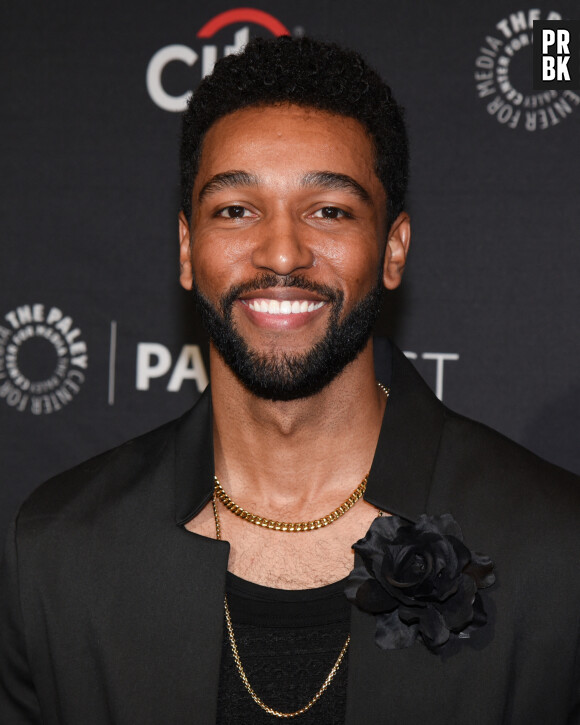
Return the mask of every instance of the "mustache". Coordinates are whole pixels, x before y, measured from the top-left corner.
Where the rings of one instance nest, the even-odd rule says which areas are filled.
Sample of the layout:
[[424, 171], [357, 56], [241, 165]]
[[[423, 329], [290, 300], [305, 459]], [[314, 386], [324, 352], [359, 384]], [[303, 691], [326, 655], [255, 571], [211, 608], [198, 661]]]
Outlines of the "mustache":
[[263, 273], [252, 280], [235, 285], [220, 297], [219, 304], [223, 315], [228, 315], [231, 311], [232, 305], [240, 295], [259, 290], [285, 287], [295, 287], [313, 292], [335, 305], [340, 305], [344, 298], [344, 293], [329, 286], [316, 283], [300, 275], [292, 276], [283, 276], [270, 273]]

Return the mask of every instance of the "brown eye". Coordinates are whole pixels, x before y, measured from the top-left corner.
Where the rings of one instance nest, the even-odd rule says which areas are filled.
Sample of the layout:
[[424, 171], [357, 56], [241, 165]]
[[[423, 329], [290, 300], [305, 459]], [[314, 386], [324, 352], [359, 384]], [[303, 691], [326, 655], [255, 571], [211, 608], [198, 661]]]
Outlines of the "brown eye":
[[223, 209], [219, 212], [219, 216], [232, 219], [243, 218], [248, 210], [244, 206], [232, 205], [234, 206], [229, 206]]
[[333, 220], [349, 216], [346, 212], [336, 207], [329, 206], [320, 208], [313, 216], [324, 219]]
[[321, 210], [322, 214], [325, 218], [334, 219], [338, 218], [339, 214], [341, 213], [340, 210], [334, 207], [325, 207]]

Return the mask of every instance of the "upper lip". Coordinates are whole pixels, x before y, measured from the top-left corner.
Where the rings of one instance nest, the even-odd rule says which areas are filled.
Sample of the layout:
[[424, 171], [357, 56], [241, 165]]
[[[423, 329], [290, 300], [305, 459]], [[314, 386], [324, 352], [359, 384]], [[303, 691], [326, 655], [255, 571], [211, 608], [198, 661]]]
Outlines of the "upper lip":
[[326, 298], [309, 290], [302, 289], [295, 287], [287, 287], [283, 288], [275, 288], [255, 290], [240, 295], [239, 299], [246, 300], [261, 298], [282, 301], [287, 300], [291, 301], [300, 300], [326, 301]]

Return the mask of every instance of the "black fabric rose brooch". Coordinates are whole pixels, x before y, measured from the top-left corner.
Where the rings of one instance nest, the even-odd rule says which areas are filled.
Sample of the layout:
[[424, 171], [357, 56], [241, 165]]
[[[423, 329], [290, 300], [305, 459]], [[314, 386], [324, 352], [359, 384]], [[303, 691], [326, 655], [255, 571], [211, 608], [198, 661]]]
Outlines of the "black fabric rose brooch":
[[375, 519], [365, 537], [352, 546], [362, 559], [362, 565], [356, 566], [349, 576], [345, 592], [348, 600], [364, 611], [376, 616], [376, 642], [382, 649], [397, 649], [411, 646], [419, 637], [431, 651], [437, 651], [452, 638], [465, 637], [472, 631], [486, 623], [486, 616], [478, 590], [494, 583], [493, 563], [489, 557], [470, 551], [465, 545], [460, 527], [450, 514], [439, 516], [422, 515], [415, 524], [396, 516], [382, 516]]

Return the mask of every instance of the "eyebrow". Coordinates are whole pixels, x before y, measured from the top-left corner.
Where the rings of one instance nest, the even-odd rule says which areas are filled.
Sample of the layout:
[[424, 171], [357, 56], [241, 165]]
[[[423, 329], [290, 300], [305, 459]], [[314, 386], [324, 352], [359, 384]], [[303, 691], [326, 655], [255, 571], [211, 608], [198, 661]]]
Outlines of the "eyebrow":
[[[365, 203], [371, 203], [371, 197], [368, 191], [354, 179], [348, 175], [329, 171], [313, 171], [306, 174], [302, 179], [300, 184], [301, 188], [317, 188], [327, 190], [343, 190], [351, 193]], [[202, 187], [198, 195], [198, 202], [202, 201], [208, 195], [228, 188], [249, 187], [259, 187], [259, 179], [256, 175], [240, 170], [233, 170], [216, 174]]]
[[302, 188], [314, 187], [329, 190], [343, 190], [352, 193], [362, 201], [368, 204], [371, 203], [371, 197], [368, 191], [354, 179], [348, 175], [329, 171], [318, 171], [316, 172], [310, 172], [303, 177], [301, 184]]
[[258, 177], [252, 174], [238, 170], [233, 170], [220, 173], [213, 176], [201, 189], [198, 195], [198, 202], [202, 202], [203, 198], [211, 194], [228, 188], [232, 188], [254, 186], [258, 186], [259, 182]]

